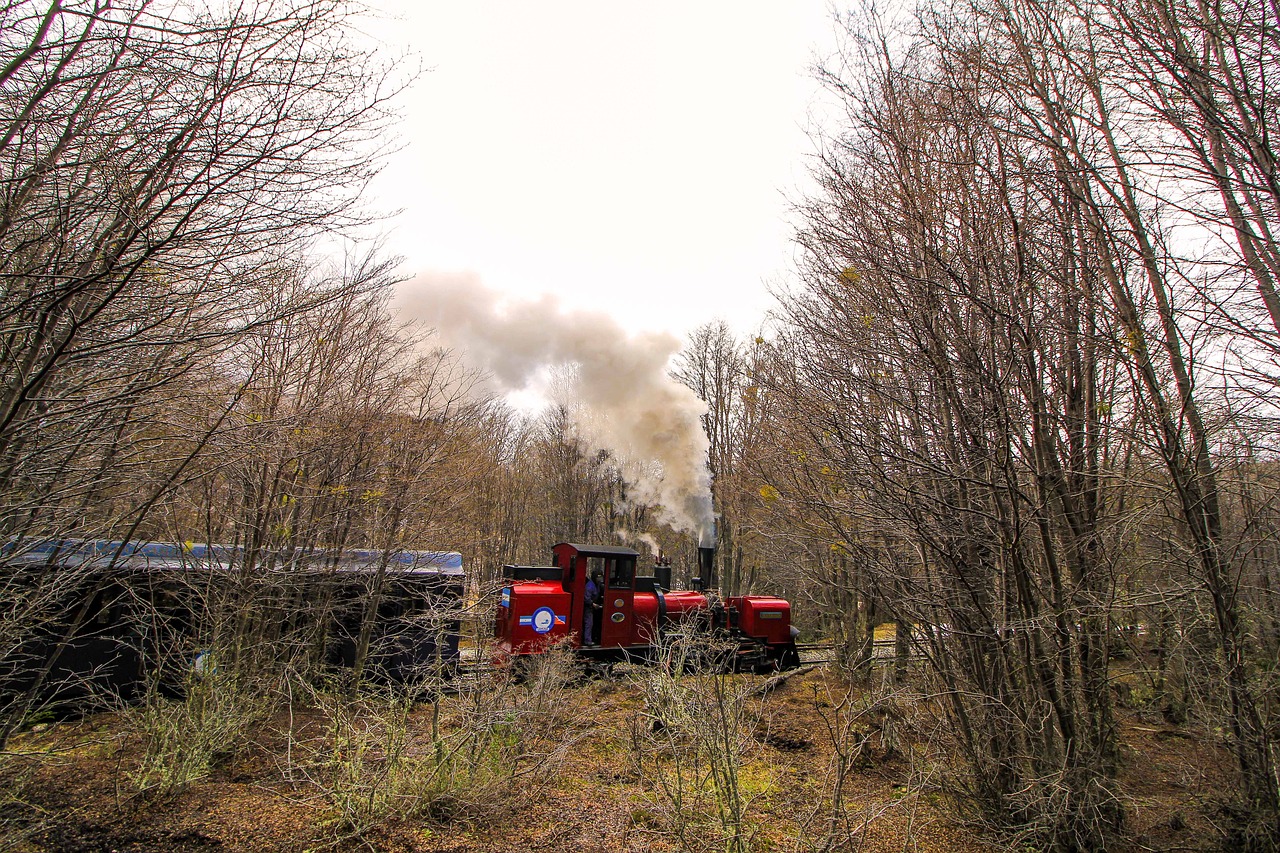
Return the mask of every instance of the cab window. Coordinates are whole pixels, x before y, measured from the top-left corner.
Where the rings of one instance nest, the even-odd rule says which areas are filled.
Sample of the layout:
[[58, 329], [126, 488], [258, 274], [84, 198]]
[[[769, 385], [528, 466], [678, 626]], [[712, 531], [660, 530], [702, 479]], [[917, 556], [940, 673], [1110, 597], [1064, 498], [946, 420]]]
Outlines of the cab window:
[[631, 589], [633, 584], [635, 562], [633, 558], [620, 558], [612, 561], [607, 586], [611, 589]]

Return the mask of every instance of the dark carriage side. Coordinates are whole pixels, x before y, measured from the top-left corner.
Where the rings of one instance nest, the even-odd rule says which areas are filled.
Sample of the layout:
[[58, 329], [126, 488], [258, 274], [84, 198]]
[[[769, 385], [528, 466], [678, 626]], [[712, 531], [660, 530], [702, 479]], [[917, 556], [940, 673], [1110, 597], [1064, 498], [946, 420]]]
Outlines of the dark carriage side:
[[364, 677], [383, 682], [402, 682], [455, 667], [458, 659], [459, 611], [464, 589], [461, 556], [452, 552], [346, 550], [262, 554], [247, 568], [243, 549], [221, 546], [127, 543], [92, 540], [6, 542], [0, 552], [0, 579], [9, 605], [0, 657], [0, 715], [26, 717], [35, 709], [81, 708], [131, 701], [151, 687], [178, 693], [187, 678], [221, 668], [317, 673], [324, 667], [352, 667], [361, 658]]

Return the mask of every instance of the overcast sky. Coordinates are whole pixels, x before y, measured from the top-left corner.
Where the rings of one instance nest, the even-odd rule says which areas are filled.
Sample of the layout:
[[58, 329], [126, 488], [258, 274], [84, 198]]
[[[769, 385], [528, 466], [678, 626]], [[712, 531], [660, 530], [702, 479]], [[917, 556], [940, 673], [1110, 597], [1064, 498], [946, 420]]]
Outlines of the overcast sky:
[[402, 149], [371, 189], [375, 205], [404, 210], [390, 225], [390, 249], [406, 257], [406, 274], [473, 273], [488, 287], [515, 295], [554, 294], [570, 308], [606, 311], [630, 329], [662, 329], [679, 334], [720, 317], [743, 333], [755, 329], [768, 305], [765, 283], [785, 276], [790, 265], [788, 203], [806, 183], [809, 113], [819, 94], [809, 69], [834, 43], [826, 0], [629, 2], [598, 0], [369, 0], [399, 21], [370, 27], [388, 45], [410, 48], [427, 69], [403, 100]]

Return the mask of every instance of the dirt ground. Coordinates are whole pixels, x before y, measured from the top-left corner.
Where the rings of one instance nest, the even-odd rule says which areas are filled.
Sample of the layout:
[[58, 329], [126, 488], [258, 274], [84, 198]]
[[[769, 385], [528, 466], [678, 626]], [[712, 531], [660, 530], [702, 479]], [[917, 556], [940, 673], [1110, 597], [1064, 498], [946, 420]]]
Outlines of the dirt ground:
[[[403, 730], [386, 732], [353, 713], [340, 737], [331, 717], [314, 707], [273, 712], [248, 730], [244, 747], [219, 754], [203, 779], [162, 792], [138, 789], [138, 770], [146, 744], [133, 711], [38, 726], [14, 739], [0, 761], [1, 851], [255, 851], [354, 850], [446, 852], [556, 850], [726, 850], [723, 815], [698, 758], [678, 769], [681, 744], [647, 707], [641, 677], [594, 679], [548, 691], [453, 697], [412, 707]], [[745, 724], [735, 785], [744, 806], [739, 826], [745, 850], [983, 851], [1007, 849], [957, 817], [947, 796], [951, 770], [929, 733], [924, 703], [875, 704], [865, 693], [851, 693], [823, 669], [815, 668], [759, 696], [764, 676], [730, 676], [725, 682]], [[1123, 764], [1119, 782], [1132, 850], [1214, 850], [1221, 846], [1220, 808], [1232, 784], [1229, 756], [1196, 731], [1122, 712]], [[483, 742], [496, 758], [472, 760], [469, 780], [428, 795], [418, 777], [389, 776], [387, 737], [400, 737], [406, 756], [418, 745], [451, 742], [473, 721], [501, 706], [502, 738]], [[343, 767], [370, 776], [342, 782]], [[838, 792], [832, 768], [846, 767]], [[403, 800], [376, 799], [392, 791]]]

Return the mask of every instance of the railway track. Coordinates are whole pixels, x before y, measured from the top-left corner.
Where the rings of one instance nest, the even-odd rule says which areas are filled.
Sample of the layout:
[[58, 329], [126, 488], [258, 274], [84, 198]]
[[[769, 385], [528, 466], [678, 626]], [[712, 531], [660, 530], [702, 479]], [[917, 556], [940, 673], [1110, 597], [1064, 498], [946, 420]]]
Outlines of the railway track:
[[[464, 648], [455, 678], [459, 686], [478, 681], [491, 670], [489, 663], [478, 658], [475, 648]], [[829, 643], [797, 643], [801, 666], [822, 665], [832, 663], [835, 659], [835, 645]], [[886, 662], [893, 659], [895, 642], [891, 639], [873, 641], [873, 661]]]
[[[798, 643], [797, 647], [802, 665], [812, 665], [832, 663], [835, 659], [835, 646], [830, 643]], [[873, 641], [872, 658], [876, 661], [887, 661], [893, 658], [895, 651], [895, 641], [891, 639]]]
[[813, 665], [830, 663], [834, 655], [834, 647], [830, 644], [803, 644], [797, 643], [797, 649], [802, 665]]

